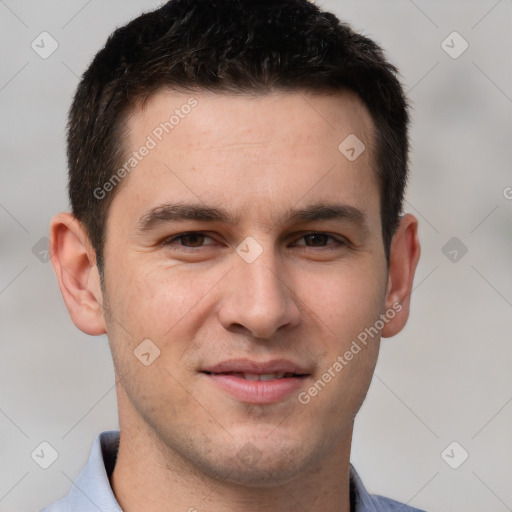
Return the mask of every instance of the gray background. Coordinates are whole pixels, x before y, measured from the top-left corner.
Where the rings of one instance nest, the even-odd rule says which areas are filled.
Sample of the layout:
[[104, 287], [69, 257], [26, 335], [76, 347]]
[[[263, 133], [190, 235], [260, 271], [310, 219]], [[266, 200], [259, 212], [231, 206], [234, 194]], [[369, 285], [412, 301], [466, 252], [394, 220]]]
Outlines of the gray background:
[[[512, 511], [512, 381], [510, 369], [512, 358], [512, 202], [511, 141], [512, 85], [512, 4], [511, 0], [449, 1], [337, 1], [318, 2], [380, 43], [400, 69], [414, 109], [412, 131], [412, 174], [405, 208], [419, 217], [423, 251], [416, 278], [410, 320], [404, 331], [394, 338], [385, 340], [369, 394], [356, 422], [352, 459], [368, 489], [434, 512]], [[0, 280], [0, 511], [34, 511], [64, 495], [87, 460], [92, 441], [100, 431], [118, 427], [113, 369], [105, 335], [94, 339], [79, 332], [70, 321], [49, 262], [40, 251], [52, 215], [67, 208], [64, 134], [67, 110], [80, 75], [114, 28], [159, 4], [152, 1], [28, 1], [0, 0], [0, 49], [1, 175], [0, 202], [1, 249]], [[36, 464], [30, 454], [46, 440], [60, 455], [46, 471]], [[30, 46], [46, 30], [60, 45], [48, 59], [41, 58]], [[441, 43], [455, 30], [470, 44], [457, 59], [447, 54]], [[463, 47], [457, 36], [447, 39], [452, 54]], [[442, 451], [455, 440], [459, 445], [443, 459]], [[460, 463], [464, 449], [470, 457], [456, 470], [448, 466]], [[459, 247], [442, 248], [454, 236]], [[462, 257], [461, 243], [469, 250]]]

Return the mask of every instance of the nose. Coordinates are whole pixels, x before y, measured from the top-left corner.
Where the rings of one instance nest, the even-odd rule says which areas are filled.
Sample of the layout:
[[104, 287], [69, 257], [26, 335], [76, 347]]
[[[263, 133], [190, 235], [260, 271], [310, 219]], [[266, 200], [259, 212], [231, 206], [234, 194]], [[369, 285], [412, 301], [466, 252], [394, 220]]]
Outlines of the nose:
[[234, 267], [225, 277], [224, 288], [224, 294], [218, 314], [218, 318], [226, 330], [239, 332], [243, 329], [253, 337], [264, 339], [269, 338], [277, 331], [291, 328], [299, 324], [300, 312], [297, 302], [297, 297], [293, 285], [283, 268], [283, 262], [278, 261], [272, 249], [267, 248], [255, 261], [248, 263], [234, 253], [236, 259]]

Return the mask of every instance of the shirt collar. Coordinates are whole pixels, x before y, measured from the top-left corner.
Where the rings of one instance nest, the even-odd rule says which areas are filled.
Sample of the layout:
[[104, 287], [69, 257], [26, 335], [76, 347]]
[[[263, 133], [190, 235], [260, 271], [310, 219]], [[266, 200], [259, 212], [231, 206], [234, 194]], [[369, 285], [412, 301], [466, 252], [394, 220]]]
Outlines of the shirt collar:
[[[104, 512], [123, 512], [116, 499], [111, 487], [109, 479], [114, 467], [118, 449], [120, 434], [119, 430], [113, 430], [99, 433], [94, 441], [87, 464], [76, 478], [68, 495], [57, 504], [63, 505], [63, 510], [87, 512], [96, 512], [100, 510]], [[50, 506], [48, 512], [53, 512]], [[60, 506], [55, 510], [61, 510]]]

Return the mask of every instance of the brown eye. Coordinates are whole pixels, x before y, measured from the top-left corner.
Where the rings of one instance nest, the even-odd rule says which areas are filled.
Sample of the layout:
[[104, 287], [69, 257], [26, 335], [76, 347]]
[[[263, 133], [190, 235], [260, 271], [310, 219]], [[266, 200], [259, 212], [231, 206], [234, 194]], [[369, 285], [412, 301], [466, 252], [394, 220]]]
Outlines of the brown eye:
[[[338, 238], [326, 233], [316, 232], [314, 233], [309, 233], [302, 236], [299, 240], [305, 242], [304, 244], [298, 243], [297, 245], [304, 247], [321, 248], [334, 248], [344, 246], [348, 244], [342, 237]], [[332, 241], [329, 244], [329, 239]]]
[[214, 240], [212, 238], [200, 232], [191, 232], [187, 233], [183, 233], [172, 237], [164, 241], [164, 245], [169, 246], [173, 246], [176, 248], [198, 248], [209, 245], [215, 245], [213, 244], [204, 243], [206, 239]]
[[182, 243], [182, 245], [196, 247], [201, 246], [204, 241], [205, 236], [201, 234], [193, 233], [189, 234], [183, 235], [177, 238], [181, 239]]
[[[309, 234], [304, 236], [304, 240], [311, 242], [312, 247], [313, 246], [323, 246], [327, 243], [327, 239], [332, 237], [328, 235], [321, 233], [316, 233], [312, 234]], [[308, 245], [307, 242], [306, 245]]]

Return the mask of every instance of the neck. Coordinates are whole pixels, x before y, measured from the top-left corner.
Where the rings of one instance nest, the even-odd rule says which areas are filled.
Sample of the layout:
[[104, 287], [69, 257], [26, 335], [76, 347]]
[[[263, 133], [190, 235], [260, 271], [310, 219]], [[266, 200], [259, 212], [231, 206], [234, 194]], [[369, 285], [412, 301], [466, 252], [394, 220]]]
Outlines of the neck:
[[124, 512], [160, 512], [164, 510], [195, 512], [203, 510], [214, 510], [218, 512], [237, 512], [242, 509], [246, 512], [259, 512], [267, 507], [277, 512], [295, 512], [299, 509], [312, 512], [328, 510], [338, 512], [350, 512], [349, 477], [349, 458], [352, 431], [341, 435], [336, 445], [322, 461], [315, 466], [305, 469], [304, 473], [286, 482], [275, 481], [275, 485], [252, 486], [211, 478], [200, 471], [189, 462], [159, 443], [155, 436], [137, 422], [120, 421], [121, 434], [117, 461], [111, 477], [111, 486], [118, 502]]

